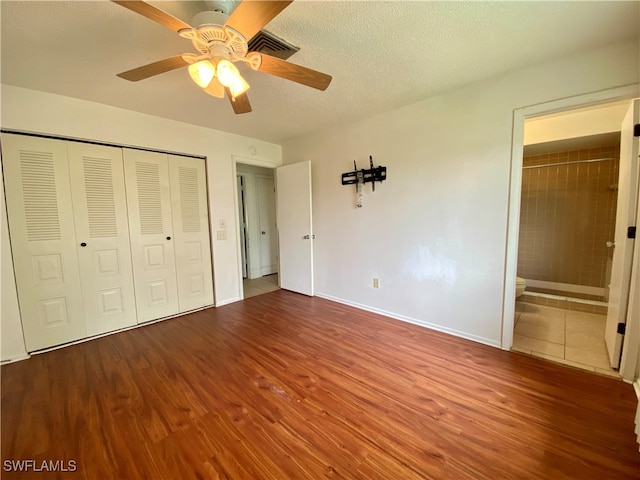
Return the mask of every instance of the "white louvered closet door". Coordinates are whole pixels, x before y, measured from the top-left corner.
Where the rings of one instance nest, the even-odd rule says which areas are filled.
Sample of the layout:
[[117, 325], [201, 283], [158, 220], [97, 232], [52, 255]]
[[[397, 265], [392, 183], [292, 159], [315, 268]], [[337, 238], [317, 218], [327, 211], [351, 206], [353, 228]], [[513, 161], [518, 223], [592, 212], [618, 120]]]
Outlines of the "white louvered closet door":
[[27, 350], [32, 351], [69, 342], [86, 336], [82, 297], [78, 266], [72, 202], [70, 187], [66, 143], [62, 141], [17, 135], [2, 134], [3, 163], [8, 215], [14, 263], [21, 315]]
[[178, 287], [179, 307], [181, 313], [213, 304], [213, 291], [210, 244], [207, 202], [205, 161], [201, 159], [169, 155], [169, 167], [171, 186], [173, 228], [175, 241], [176, 266]]
[[127, 149], [123, 149], [130, 234], [138, 323], [174, 315], [179, 312], [177, 290], [171, 205], [168, 159], [166, 154]]
[[122, 152], [121, 148], [69, 142], [67, 146], [75, 217], [77, 248], [82, 286], [87, 333], [91, 336], [131, 326], [136, 324], [136, 315], [127, 213]]

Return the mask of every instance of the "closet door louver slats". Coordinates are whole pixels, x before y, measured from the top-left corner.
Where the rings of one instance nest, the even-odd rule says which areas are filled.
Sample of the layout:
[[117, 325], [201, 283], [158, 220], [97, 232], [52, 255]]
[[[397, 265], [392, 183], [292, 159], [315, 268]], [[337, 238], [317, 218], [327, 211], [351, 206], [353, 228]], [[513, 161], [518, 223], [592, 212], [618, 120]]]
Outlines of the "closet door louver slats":
[[57, 197], [53, 154], [49, 152], [41, 152], [20, 149], [19, 153], [22, 189], [28, 241], [53, 240], [60, 240], [60, 228]]
[[82, 160], [87, 209], [87, 216], [90, 238], [113, 237], [118, 237], [112, 165], [112, 160], [108, 158], [95, 158], [82, 156]]
[[164, 230], [163, 219], [162, 196], [160, 184], [160, 165], [156, 163], [152, 163], [137, 161], [135, 163], [136, 187], [138, 198], [138, 203], [140, 227], [140, 234], [144, 235], [163, 234]]

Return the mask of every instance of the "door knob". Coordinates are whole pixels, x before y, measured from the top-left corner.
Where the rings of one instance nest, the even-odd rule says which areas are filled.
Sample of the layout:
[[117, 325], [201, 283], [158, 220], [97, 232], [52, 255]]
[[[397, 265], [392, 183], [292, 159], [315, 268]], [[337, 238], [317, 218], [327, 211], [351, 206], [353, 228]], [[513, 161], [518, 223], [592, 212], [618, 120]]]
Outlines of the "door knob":
[[81, 243], [80, 244], [81, 247], [86, 247], [87, 245], [87, 243], [85, 242], [83, 242]]
[[264, 231], [262, 231], [261, 234], [264, 235], [267, 233]]
[[168, 236], [167, 235], [166, 240], [171, 240], [171, 238], [172, 237]]
[[317, 237], [314, 235], [306, 235], [302, 238], [305, 239], [314, 239]]
[[615, 246], [615, 242], [609, 241], [607, 241], [606, 244], [607, 248], [611, 248]]

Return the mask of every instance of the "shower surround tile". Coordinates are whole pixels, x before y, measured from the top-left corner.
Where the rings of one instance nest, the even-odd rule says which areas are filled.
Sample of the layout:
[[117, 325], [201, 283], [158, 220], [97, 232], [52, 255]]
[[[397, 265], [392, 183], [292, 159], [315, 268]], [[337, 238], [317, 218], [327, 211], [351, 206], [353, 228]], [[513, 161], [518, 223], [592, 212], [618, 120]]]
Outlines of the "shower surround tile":
[[[518, 276], [528, 279], [604, 288], [607, 282], [606, 275], [609, 252], [605, 242], [612, 239], [615, 225], [619, 156], [619, 144], [610, 146], [552, 153], [523, 157], [523, 168], [518, 256]], [[584, 160], [594, 160], [608, 159], [584, 163], [566, 163]]]

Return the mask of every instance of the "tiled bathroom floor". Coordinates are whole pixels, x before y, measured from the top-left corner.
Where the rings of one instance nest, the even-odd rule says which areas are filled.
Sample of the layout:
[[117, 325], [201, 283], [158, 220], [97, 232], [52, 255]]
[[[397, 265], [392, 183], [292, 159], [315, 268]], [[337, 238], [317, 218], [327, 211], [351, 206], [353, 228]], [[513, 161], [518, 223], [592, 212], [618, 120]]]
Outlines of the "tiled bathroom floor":
[[278, 273], [254, 279], [243, 279], [244, 299], [271, 292], [279, 289], [278, 280]]
[[521, 302], [516, 302], [515, 325], [514, 331], [513, 350], [560, 363], [599, 373], [618, 377], [619, 373], [610, 367], [604, 339], [606, 316], [568, 310]]

